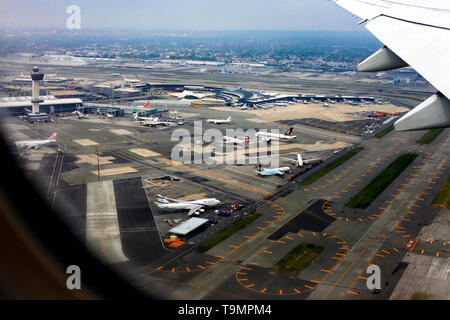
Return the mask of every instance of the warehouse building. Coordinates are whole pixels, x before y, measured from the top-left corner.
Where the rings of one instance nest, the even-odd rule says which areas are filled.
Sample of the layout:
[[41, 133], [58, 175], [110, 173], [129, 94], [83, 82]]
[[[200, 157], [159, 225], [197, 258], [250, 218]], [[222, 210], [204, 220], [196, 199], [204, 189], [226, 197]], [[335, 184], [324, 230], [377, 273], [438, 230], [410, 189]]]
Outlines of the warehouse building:
[[208, 221], [208, 219], [193, 217], [173, 228], [169, 230], [169, 234], [172, 234], [180, 236], [185, 236], [202, 226], [206, 224]]

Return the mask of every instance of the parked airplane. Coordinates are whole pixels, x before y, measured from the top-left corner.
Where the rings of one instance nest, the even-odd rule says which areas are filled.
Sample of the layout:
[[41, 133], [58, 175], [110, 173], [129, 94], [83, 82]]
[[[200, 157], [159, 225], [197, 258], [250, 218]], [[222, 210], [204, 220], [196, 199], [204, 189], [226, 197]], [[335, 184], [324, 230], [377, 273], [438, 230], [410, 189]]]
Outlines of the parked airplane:
[[[304, 160], [301, 155], [301, 151], [299, 150], [298, 149], [297, 159], [290, 159], [294, 165], [300, 168], [301, 167], [306, 164], [307, 164], [319, 161], [321, 160], [320, 158], [308, 159], [306, 159]], [[286, 159], [288, 158], [284, 158], [282, 159]]]
[[231, 116], [226, 119], [208, 119], [207, 122], [208, 123], [220, 124], [227, 123], [231, 123]]
[[72, 114], [76, 114], [79, 120], [80, 119], [87, 119], [90, 117], [87, 115], [82, 113], [77, 110], [74, 110], [76, 111], [72, 112]]
[[195, 200], [191, 201], [185, 201], [174, 199], [168, 198], [161, 195], [157, 195], [157, 201], [154, 202], [158, 207], [162, 209], [183, 210], [189, 210], [188, 214], [189, 216], [199, 211], [204, 207], [212, 207], [220, 204], [219, 200], [215, 198], [211, 198]]
[[140, 117], [137, 112], [136, 114], [135, 112], [134, 119], [137, 123], [138, 122], [143, 125], [148, 126], [166, 126], [175, 125], [175, 123], [174, 122], [164, 121], [159, 121], [159, 118], [157, 117]]
[[256, 137], [262, 140], [265, 140], [270, 141], [270, 139], [281, 140], [292, 140], [296, 138], [296, 136], [294, 135], [292, 135], [293, 129], [293, 127], [291, 127], [283, 134], [274, 133], [268, 132], [260, 131], [255, 134]]
[[36, 149], [42, 146], [48, 145], [56, 142], [56, 137], [57, 133], [55, 131], [49, 138], [45, 140], [24, 141], [16, 141], [15, 143], [18, 148], [27, 148], [31, 149], [32, 148]]
[[366, 28], [386, 45], [358, 65], [357, 69], [361, 72], [377, 72], [396, 69], [410, 66], [419, 73], [435, 88], [437, 92], [394, 123], [395, 129], [399, 131], [432, 129], [450, 127], [450, 82], [447, 75], [450, 71], [450, 61], [447, 57], [450, 46], [450, 2], [445, 0], [425, 1], [415, 1], [409, 0], [397, 1], [375, 0], [334, 0], [337, 4], [360, 17]]
[[224, 136], [223, 139], [223, 143], [226, 144], [240, 144], [245, 145], [250, 143], [250, 137], [246, 136], [244, 139], [240, 139], [232, 137]]
[[141, 80], [136, 78], [137, 79], [133, 79], [127, 78], [124, 76], [122, 76], [123, 80], [127, 82], [128, 83], [132, 84], [136, 84], [141, 82]]
[[283, 175], [287, 172], [291, 170], [289, 167], [284, 167], [268, 169], [261, 166], [263, 165], [259, 164], [258, 165], [257, 167], [258, 169], [257, 173], [260, 175], [264, 176], [277, 175]]
[[[66, 81], [72, 80], [74, 79], [71, 79], [63, 77], [59, 77], [57, 76], [58, 72], [54, 73], [56, 74], [46, 74], [44, 80], [43, 78], [42, 82], [54, 83], [58, 83]], [[18, 82], [31, 82], [32, 80], [30, 75], [24, 75], [22, 72], [20, 76], [21, 77], [14, 79], [14, 80]]]

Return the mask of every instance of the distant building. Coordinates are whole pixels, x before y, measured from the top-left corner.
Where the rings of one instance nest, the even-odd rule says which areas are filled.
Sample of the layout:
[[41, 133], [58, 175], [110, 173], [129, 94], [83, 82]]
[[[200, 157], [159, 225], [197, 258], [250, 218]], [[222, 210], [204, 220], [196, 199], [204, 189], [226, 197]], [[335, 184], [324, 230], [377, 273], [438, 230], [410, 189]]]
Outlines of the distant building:
[[142, 94], [142, 91], [138, 89], [134, 88], [120, 88], [112, 90], [112, 94], [114, 98], [130, 97], [134, 97], [139, 96]]
[[50, 95], [55, 97], [59, 99], [72, 98], [83, 98], [87, 96], [87, 93], [82, 91], [74, 90], [53, 90], [49, 91], [49, 93]]

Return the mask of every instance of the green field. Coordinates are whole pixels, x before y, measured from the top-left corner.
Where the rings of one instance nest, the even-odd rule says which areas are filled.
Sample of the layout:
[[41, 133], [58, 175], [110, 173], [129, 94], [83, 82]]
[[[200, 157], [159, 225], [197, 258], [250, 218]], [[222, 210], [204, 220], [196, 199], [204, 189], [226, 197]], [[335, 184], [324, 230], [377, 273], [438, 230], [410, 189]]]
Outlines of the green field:
[[448, 175], [446, 180], [444, 184], [441, 188], [433, 201], [432, 205], [445, 208], [450, 209], [450, 175]]
[[418, 144], [429, 144], [433, 142], [445, 129], [443, 128], [439, 129], [433, 129], [429, 130], [420, 138], [415, 142]]
[[349, 152], [326, 167], [305, 180], [299, 183], [299, 185], [304, 186], [310, 185], [311, 184], [339, 166], [357, 154], [365, 148], [362, 147], [357, 147]]
[[216, 234], [201, 244], [202, 247], [212, 247], [216, 245], [230, 236], [236, 232], [242, 229], [251, 223], [262, 215], [262, 214], [257, 213], [259, 214], [250, 214], [233, 224], [227, 228]]
[[381, 132], [376, 135], [375, 136], [376, 139], [379, 139], [383, 137], [390, 132], [394, 130], [394, 126], [393, 125], [389, 127], [385, 130]]
[[301, 243], [280, 260], [273, 268], [273, 272], [280, 274], [295, 277], [303, 270], [313, 261], [317, 258], [324, 249], [324, 247], [317, 245], [305, 243]]
[[396, 159], [364, 188], [360, 192], [350, 199], [350, 200], [346, 205], [347, 207], [365, 209], [399, 176], [417, 156], [416, 154], [403, 154]]

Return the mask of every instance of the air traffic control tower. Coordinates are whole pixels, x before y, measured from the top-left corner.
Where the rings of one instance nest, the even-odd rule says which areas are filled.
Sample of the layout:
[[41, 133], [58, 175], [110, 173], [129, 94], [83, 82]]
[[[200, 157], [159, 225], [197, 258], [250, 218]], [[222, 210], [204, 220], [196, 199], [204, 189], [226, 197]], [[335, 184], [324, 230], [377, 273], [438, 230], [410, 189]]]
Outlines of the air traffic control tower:
[[31, 76], [32, 82], [32, 101], [31, 99], [32, 107], [32, 115], [39, 114], [39, 103], [40, 103], [44, 102], [40, 98], [39, 91], [40, 93], [40, 85], [39, 81], [43, 80], [44, 76], [44, 74], [40, 72], [39, 73], [39, 69], [36, 65], [32, 70]]

